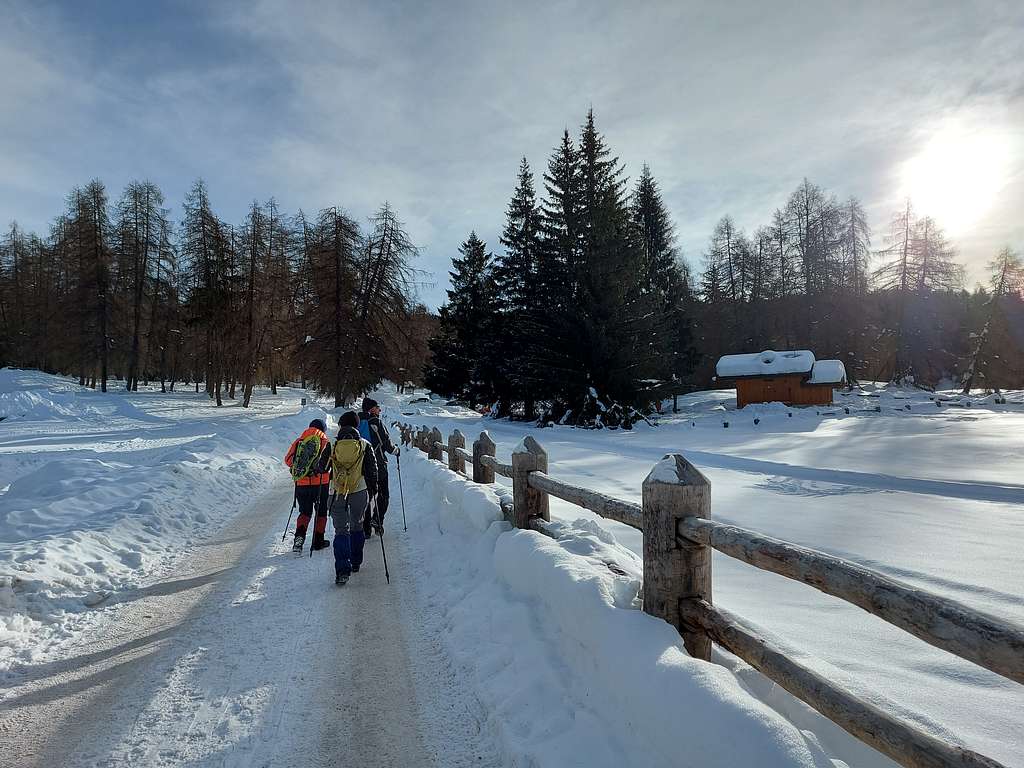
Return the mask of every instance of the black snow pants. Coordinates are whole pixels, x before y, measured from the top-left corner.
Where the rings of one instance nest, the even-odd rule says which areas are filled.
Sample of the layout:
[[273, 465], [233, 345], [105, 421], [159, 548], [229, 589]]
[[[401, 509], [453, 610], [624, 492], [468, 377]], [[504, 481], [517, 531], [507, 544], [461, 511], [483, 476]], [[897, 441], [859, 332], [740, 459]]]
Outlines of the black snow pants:
[[305, 536], [310, 519], [315, 515], [314, 532], [314, 543], [318, 543], [324, 540], [328, 516], [329, 484], [325, 483], [321, 485], [308, 485], [296, 486], [296, 497], [299, 509], [295, 533], [299, 536]]
[[369, 505], [364, 516], [363, 527], [365, 535], [369, 536], [372, 530], [371, 509], [375, 511], [378, 521], [383, 524], [384, 517], [388, 509], [390, 499], [388, 477], [388, 467], [386, 459], [378, 454], [377, 463], [377, 491], [373, 498], [373, 503]]

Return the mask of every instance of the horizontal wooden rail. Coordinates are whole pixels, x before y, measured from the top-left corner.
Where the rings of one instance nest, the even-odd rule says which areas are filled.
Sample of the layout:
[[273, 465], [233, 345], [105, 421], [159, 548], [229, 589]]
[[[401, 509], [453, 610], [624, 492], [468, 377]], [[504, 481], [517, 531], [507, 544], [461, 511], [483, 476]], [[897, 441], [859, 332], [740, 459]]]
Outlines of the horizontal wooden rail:
[[552, 477], [542, 472], [535, 471], [528, 474], [528, 482], [531, 487], [592, 511], [605, 518], [611, 519], [641, 530], [643, 526], [642, 507], [638, 504], [617, 499], [598, 492], [570, 484]]
[[805, 583], [825, 593], [844, 600], [873, 614], [938, 648], [945, 650], [1019, 683], [1024, 683], [1024, 628], [985, 613], [974, 610], [963, 604], [902, 583], [870, 569], [828, 554], [782, 541], [742, 528], [705, 519], [690, 518], [678, 521], [677, 532], [682, 539], [706, 545], [753, 566]]
[[498, 461], [495, 457], [487, 455], [483, 455], [480, 460], [482, 464], [493, 469], [495, 473], [499, 474], [508, 478], [512, 478], [512, 466], [509, 464], [505, 464]]
[[700, 600], [682, 600], [679, 610], [684, 621], [704, 631], [715, 641], [854, 736], [907, 768], [1002, 768], [1001, 764], [972, 751], [947, 744], [842, 689], [823, 676], [793, 660], [794, 652], [767, 638], [735, 616], [726, 611]]
[[861, 608], [931, 644], [1024, 685], [1024, 627], [917, 588], [840, 558], [710, 519], [710, 482], [680, 454], [665, 455], [642, 483], [642, 505], [619, 499], [548, 476], [548, 454], [532, 436], [527, 436], [513, 452], [511, 465], [497, 460], [495, 443], [484, 430], [466, 451], [464, 436], [456, 429], [445, 444], [438, 428], [404, 426], [403, 439], [442, 463], [446, 452], [449, 469], [461, 472], [471, 465], [473, 482], [491, 484], [497, 474], [512, 479], [513, 503], [502, 497], [502, 514], [516, 528], [533, 530], [557, 539], [561, 528], [549, 522], [549, 496], [554, 496], [643, 531], [643, 611], [676, 627], [691, 657], [710, 661], [713, 641], [735, 654], [857, 738], [908, 768], [1003, 768], [999, 763], [969, 750], [943, 742], [916, 726], [867, 702], [795, 660], [800, 655], [712, 603], [712, 549], [759, 568], [799, 581]]
[[531, 529], [537, 532], [556, 540], [559, 538], [551, 522], [540, 518], [532, 518], [530, 521], [530, 525]]

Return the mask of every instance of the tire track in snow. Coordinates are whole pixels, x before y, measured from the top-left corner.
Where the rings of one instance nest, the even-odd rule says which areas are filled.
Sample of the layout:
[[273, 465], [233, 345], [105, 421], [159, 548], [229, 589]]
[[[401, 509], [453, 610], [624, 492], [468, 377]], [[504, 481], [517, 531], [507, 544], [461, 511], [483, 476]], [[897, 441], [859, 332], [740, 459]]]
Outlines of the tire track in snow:
[[[121, 600], [91, 641], [105, 650], [36, 674], [31, 667], [23, 669], [25, 680], [9, 695], [0, 731], [14, 745], [15, 766], [265, 766], [323, 766], [345, 764], [410, 767], [500, 765], [495, 746], [475, 724], [486, 720], [473, 696], [462, 691], [439, 650], [414, 629], [423, 624], [408, 553], [400, 532], [388, 537], [393, 584], [384, 584], [378, 539], [368, 542], [365, 566], [344, 589], [335, 588], [330, 550], [297, 559], [280, 540], [280, 518], [292, 500], [290, 488], [271, 493], [190, 563], [210, 577], [204, 580], [193, 571]], [[181, 593], [166, 585], [188, 585]]]

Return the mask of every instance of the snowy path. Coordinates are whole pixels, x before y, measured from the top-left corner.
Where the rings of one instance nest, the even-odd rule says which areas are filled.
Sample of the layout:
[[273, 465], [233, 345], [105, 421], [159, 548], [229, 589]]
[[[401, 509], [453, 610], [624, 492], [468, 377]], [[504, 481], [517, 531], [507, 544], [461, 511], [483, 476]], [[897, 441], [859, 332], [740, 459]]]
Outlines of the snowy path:
[[11, 766], [323, 766], [330, 765], [419, 766], [500, 765], [497, 746], [488, 739], [479, 701], [460, 688], [444, 651], [428, 632], [400, 526], [388, 539], [392, 584], [385, 585], [378, 538], [368, 542], [365, 567], [345, 588], [335, 588], [330, 550], [298, 559], [279, 538], [290, 501], [290, 487], [283, 487], [259, 500], [220, 536], [198, 549], [172, 575], [135, 592], [114, 598], [120, 603], [59, 662], [21, 668], [0, 692], [0, 748]]

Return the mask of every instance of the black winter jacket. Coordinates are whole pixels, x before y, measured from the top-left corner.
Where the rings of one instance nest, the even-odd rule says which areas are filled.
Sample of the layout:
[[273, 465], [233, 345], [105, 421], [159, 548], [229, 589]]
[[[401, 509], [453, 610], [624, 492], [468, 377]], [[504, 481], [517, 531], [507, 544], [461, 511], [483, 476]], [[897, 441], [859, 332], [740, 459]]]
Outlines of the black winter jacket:
[[370, 438], [371, 443], [377, 453], [382, 464], [387, 464], [386, 454], [390, 453], [394, 453], [395, 447], [390, 437], [388, 430], [382, 423], [378, 417], [365, 412], [360, 412], [359, 417], [360, 421], [367, 421], [369, 426]]

